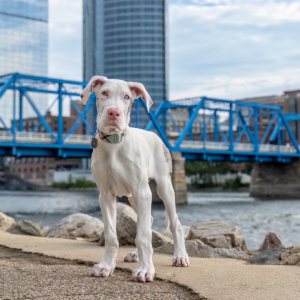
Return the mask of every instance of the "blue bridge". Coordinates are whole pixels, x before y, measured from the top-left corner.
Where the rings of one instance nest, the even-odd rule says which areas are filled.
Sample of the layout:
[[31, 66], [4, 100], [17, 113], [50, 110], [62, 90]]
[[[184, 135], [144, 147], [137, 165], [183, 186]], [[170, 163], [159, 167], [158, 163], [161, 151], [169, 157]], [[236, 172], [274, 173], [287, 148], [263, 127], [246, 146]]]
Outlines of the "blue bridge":
[[[156, 131], [167, 146], [171, 152], [181, 152], [184, 157], [191, 160], [226, 161], [243, 162], [241, 161], [278, 162], [287, 163], [300, 156], [300, 152], [298, 142], [289, 125], [289, 121], [300, 120], [300, 115], [284, 115], [280, 106], [265, 105], [202, 97], [172, 101], [163, 101], [155, 112], [149, 111], [149, 121], [145, 129]], [[91, 94], [91, 99], [81, 111], [74, 99], [79, 98], [83, 88], [88, 83], [25, 75], [16, 73], [0, 76], [0, 156], [7, 156], [26, 157], [30, 156], [57, 157], [90, 157], [92, 150], [90, 143], [96, 129], [96, 124], [88, 122], [87, 116], [95, 104], [95, 96]], [[76, 111], [78, 116], [68, 131], [64, 132], [64, 122], [63, 105], [67, 98]], [[23, 127], [25, 100], [39, 121], [33, 129], [25, 131]], [[144, 101], [137, 99], [132, 114], [135, 114], [136, 126], [139, 127], [139, 119], [141, 111], [147, 112]], [[53, 130], [48, 123], [47, 115], [55, 105], [58, 109], [57, 118], [57, 131]], [[54, 99], [51, 104], [43, 113], [35, 100], [37, 95], [44, 95], [47, 104], [49, 95]], [[74, 134], [81, 124], [84, 124], [88, 134]], [[11, 107], [11, 116], [8, 117], [4, 109], [6, 105]], [[43, 132], [37, 132], [40, 125], [44, 128]]]

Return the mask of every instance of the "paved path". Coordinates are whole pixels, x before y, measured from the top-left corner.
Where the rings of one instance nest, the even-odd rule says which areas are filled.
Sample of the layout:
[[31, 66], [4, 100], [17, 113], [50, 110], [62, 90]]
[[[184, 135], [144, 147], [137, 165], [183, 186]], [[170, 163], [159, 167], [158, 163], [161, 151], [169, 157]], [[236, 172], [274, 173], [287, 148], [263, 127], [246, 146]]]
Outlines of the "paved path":
[[92, 299], [162, 299], [166, 300], [173, 299], [182, 299], [195, 300], [200, 298], [195, 294], [193, 294], [185, 288], [174, 283], [167, 283], [163, 281], [156, 281], [150, 284], [136, 284], [130, 280], [131, 272], [118, 270], [109, 278], [95, 278], [90, 276], [91, 266], [76, 263], [73, 261], [53, 258], [41, 255], [23, 252], [0, 246], [0, 299], [77, 299], [79, 300]]
[[[216, 300], [287, 300], [300, 300], [300, 267], [296, 266], [268, 266], [248, 265], [245, 261], [229, 259], [218, 259], [190, 258], [191, 267], [187, 268], [177, 268], [171, 266], [172, 257], [169, 255], [154, 253], [153, 258], [157, 276], [158, 278], [175, 282], [188, 287], [203, 297]], [[27, 252], [39, 253], [55, 257], [94, 263], [99, 262], [104, 253], [104, 247], [99, 247], [97, 243], [90, 243], [82, 241], [14, 235], [0, 230], [0, 244], [11, 248], [20, 249]], [[122, 247], [119, 250], [117, 260], [117, 267], [132, 270], [136, 268], [137, 263], [125, 263], [123, 260], [127, 252], [134, 248]]]

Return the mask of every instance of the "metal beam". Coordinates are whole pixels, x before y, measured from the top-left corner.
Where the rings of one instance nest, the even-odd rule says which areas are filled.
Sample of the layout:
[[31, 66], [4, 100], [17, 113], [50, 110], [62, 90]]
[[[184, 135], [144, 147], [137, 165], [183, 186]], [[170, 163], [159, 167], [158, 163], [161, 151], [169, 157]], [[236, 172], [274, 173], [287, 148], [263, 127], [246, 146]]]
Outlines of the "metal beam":
[[24, 95], [27, 99], [30, 104], [37, 115], [40, 121], [43, 125], [48, 133], [50, 133], [53, 138], [57, 141], [57, 138], [53, 131], [46, 121], [44, 117], [42, 116], [41, 115], [35, 104], [31, 98], [26, 91], [25, 93], [24, 91]]
[[202, 99], [196, 107], [186, 125], [179, 137], [175, 145], [174, 150], [175, 151], [180, 151], [180, 145], [185, 138], [192, 125], [198, 114], [198, 112], [203, 106], [204, 101], [205, 101], [203, 97]]
[[4, 94], [6, 90], [10, 87], [11, 83], [15, 80], [15, 76], [13, 74], [7, 81], [0, 89], [0, 101], [3, 94]]

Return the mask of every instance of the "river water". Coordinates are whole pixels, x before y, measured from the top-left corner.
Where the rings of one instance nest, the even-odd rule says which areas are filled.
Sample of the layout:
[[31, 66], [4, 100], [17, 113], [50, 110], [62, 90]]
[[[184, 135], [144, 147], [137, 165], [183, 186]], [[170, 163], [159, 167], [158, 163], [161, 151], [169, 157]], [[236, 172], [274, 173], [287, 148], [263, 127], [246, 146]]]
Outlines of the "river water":
[[[291, 200], [262, 201], [250, 197], [248, 193], [188, 193], [188, 205], [177, 206], [177, 213], [182, 225], [192, 225], [199, 222], [218, 221], [222, 221], [230, 225], [234, 225], [239, 226], [250, 250], [259, 248], [266, 234], [272, 231], [276, 232], [279, 237], [286, 246], [300, 244], [300, 201]], [[26, 219], [39, 224], [46, 228], [52, 225], [64, 217], [70, 214], [80, 212], [85, 213], [103, 220], [98, 201], [98, 192], [41, 192], [19, 191], [0, 191], [0, 211], [12, 217], [17, 221]], [[157, 230], [165, 230], [164, 224], [165, 212], [163, 205], [154, 205], [152, 208], [152, 215], [154, 219], [153, 228]]]

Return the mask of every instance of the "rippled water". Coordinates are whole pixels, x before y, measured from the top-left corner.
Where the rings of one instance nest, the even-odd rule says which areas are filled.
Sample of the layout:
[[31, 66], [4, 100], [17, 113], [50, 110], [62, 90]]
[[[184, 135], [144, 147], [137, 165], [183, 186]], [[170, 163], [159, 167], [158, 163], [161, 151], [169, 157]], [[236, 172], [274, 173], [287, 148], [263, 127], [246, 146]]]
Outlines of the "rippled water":
[[[300, 201], [292, 200], [261, 201], [254, 198], [249, 197], [248, 193], [188, 193], [188, 200], [189, 204], [177, 207], [178, 216], [183, 225], [191, 225], [199, 222], [216, 221], [222, 221], [231, 225], [236, 225], [240, 227], [249, 249], [255, 249], [259, 248], [266, 234], [271, 231], [276, 232], [279, 237], [286, 246], [290, 246], [296, 244], [300, 244]], [[67, 215], [78, 212], [86, 213], [92, 216], [102, 219], [97, 192], [35, 192], [13, 191], [0, 191], [0, 210], [16, 219], [16, 221], [27, 219], [36, 222], [45, 227], [50, 226]], [[153, 228], [157, 230], [164, 230], [164, 224], [165, 211], [163, 206], [155, 205], [152, 209], [152, 214], [154, 218]]]

